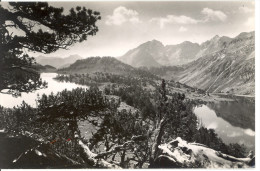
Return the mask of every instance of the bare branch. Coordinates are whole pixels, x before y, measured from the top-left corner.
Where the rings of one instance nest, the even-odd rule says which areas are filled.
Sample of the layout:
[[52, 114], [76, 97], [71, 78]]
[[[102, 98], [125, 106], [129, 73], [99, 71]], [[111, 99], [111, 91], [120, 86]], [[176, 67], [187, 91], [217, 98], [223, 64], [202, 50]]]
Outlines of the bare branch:
[[96, 159], [97, 154], [91, 152], [89, 148], [80, 140], [78, 141], [79, 145], [83, 148], [84, 156], [85, 154], [85, 159], [88, 163], [89, 162], [98, 167], [105, 168], [118, 169], [122, 168], [116, 165], [117, 164], [112, 164], [108, 162], [103, 159]]
[[110, 150], [106, 152], [100, 153], [95, 156], [95, 158], [102, 158], [108, 155], [110, 155], [114, 153], [116, 153], [120, 151], [127, 150], [127, 148], [131, 148], [129, 146], [135, 142], [131, 140], [132, 141], [128, 141], [123, 144], [124, 145], [119, 145]]

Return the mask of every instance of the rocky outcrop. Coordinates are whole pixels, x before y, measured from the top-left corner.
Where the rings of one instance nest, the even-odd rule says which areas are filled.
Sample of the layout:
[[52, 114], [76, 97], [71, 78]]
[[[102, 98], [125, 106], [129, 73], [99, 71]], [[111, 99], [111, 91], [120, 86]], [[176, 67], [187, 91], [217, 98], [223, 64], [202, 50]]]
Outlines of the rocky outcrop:
[[194, 143], [189, 143], [185, 141], [178, 137], [174, 140], [166, 144], [159, 145], [159, 149], [161, 150], [161, 153], [156, 160], [153, 167], [156, 168], [247, 168], [254, 167], [254, 163], [255, 158], [252, 154], [245, 158], [237, 158], [214, 150], [202, 144]]

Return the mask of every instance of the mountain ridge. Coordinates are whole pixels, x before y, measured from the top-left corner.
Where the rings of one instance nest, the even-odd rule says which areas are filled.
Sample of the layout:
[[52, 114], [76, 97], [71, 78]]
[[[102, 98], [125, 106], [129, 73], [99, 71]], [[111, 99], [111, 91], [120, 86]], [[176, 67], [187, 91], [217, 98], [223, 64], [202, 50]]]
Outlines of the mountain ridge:
[[117, 58], [121, 61], [135, 67], [158, 67], [163, 66], [180, 65], [184, 65], [188, 63], [198, 59], [201, 57], [210, 53], [216, 52], [220, 50], [225, 48], [233, 39], [245, 37], [249, 34], [255, 32], [253, 31], [251, 32], [243, 32], [236, 36], [237, 37], [232, 38], [225, 36], [221, 36], [217, 35], [206, 41], [201, 43], [202, 44], [194, 43], [189, 41], [185, 41], [181, 43], [173, 45], [163, 45], [161, 41], [156, 40], [148, 41], [139, 45], [139, 46], [130, 50], [123, 55]]
[[217, 45], [212, 44], [212, 42], [205, 42], [207, 46], [214, 50], [213, 52], [207, 53], [198, 59], [174, 69], [164, 67], [160, 69], [154, 68], [150, 70], [153, 74], [160, 73], [159, 75], [165, 78], [175, 80], [193, 87], [196, 87], [212, 93], [227, 93], [247, 95], [255, 95], [255, 37], [254, 32], [250, 32], [246, 33], [244, 32], [231, 39], [223, 41], [223, 37], [214, 37], [213, 42], [217, 42]]

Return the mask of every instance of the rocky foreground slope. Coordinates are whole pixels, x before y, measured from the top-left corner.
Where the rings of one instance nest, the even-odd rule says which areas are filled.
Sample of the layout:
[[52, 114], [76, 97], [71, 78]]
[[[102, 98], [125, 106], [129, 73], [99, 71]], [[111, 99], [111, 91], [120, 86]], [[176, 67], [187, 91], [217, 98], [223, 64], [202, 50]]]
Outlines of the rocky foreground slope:
[[[154, 164], [148, 168], [251, 168], [255, 166], [255, 158], [251, 151], [247, 158], [236, 158], [232, 156], [228, 155], [222, 153], [209, 148], [204, 145], [196, 143], [188, 143], [180, 138], [179, 137], [174, 140], [166, 144], [159, 145], [159, 149], [161, 149], [161, 153], [156, 160]], [[88, 147], [80, 141], [79, 143], [83, 149], [86, 159], [92, 162], [101, 167], [106, 168], [112, 168], [116, 169], [121, 168], [113, 163], [109, 163], [103, 159], [96, 160], [103, 154], [96, 154], [90, 151]], [[125, 144], [120, 147], [112, 149], [108, 153], [119, 150], [121, 148], [125, 148]]]
[[255, 163], [255, 159], [251, 151], [247, 158], [236, 158], [232, 156], [224, 154], [220, 152], [214, 150], [202, 144], [194, 143], [188, 143], [180, 138], [179, 137], [174, 140], [166, 144], [162, 144], [158, 147], [161, 149], [161, 155], [157, 159], [155, 163], [154, 167], [159, 168], [165, 167], [174, 168], [247, 168], [254, 167]]
[[[5, 146], [5, 150], [0, 152], [1, 155], [9, 156], [6, 158], [0, 158], [0, 167], [3, 168], [65, 168], [107, 168], [120, 169], [121, 167], [115, 163], [111, 163], [102, 158], [108, 154], [112, 154], [120, 151], [125, 148], [130, 147], [132, 143], [136, 143], [133, 140], [112, 148], [108, 151], [103, 153], [95, 153], [90, 150], [89, 147], [80, 140], [78, 140], [79, 147], [81, 148], [79, 156], [83, 159], [82, 163], [79, 163], [53, 150], [50, 143], [41, 139], [37, 141], [33, 140], [31, 134], [27, 134], [31, 136], [21, 138], [17, 137], [9, 138], [0, 137], [1, 144]], [[168, 143], [159, 145], [160, 153], [153, 165], [148, 166], [151, 168], [251, 168], [255, 166], [255, 158], [252, 152], [249, 153], [248, 157], [244, 158], [236, 158], [214, 150], [202, 144], [194, 143], [188, 143], [180, 138], [179, 137]], [[20, 146], [15, 146], [7, 144], [8, 142], [17, 143], [23, 143], [27, 140], [26, 146], [21, 149]]]

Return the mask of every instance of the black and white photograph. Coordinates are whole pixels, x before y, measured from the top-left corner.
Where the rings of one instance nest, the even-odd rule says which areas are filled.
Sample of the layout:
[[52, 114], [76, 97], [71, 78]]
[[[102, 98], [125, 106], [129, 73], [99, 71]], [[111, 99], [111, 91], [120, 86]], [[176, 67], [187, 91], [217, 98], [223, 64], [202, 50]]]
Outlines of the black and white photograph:
[[0, 169], [158, 169], [191, 169], [195, 168], [204, 169], [255, 169], [256, 144], [256, 109], [255, 100], [256, 94], [255, 77], [256, 29], [256, 0], [245, 0], [215, 1], [210, 0], [194, 1], [129, 1], [56, 1], [0, 1]]

